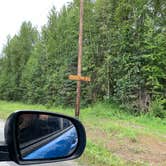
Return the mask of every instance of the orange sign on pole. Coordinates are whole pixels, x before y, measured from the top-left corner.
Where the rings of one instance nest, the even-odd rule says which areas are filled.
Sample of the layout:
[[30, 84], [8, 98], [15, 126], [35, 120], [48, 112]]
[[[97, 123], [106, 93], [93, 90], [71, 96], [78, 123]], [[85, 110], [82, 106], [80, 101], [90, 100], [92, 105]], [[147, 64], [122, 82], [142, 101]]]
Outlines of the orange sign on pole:
[[90, 77], [86, 77], [75, 75], [69, 75], [69, 79], [72, 80], [81, 81], [85, 81], [90, 82], [91, 81]]

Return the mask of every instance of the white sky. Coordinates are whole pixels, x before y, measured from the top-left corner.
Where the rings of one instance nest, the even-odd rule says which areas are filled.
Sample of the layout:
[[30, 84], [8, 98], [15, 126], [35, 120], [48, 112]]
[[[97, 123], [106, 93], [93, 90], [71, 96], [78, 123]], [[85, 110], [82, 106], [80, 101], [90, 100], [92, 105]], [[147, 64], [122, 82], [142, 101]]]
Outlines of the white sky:
[[58, 10], [65, 4], [67, 4], [67, 2], [70, 2], [74, 0], [0, 0], [0, 53], [1, 51], [3, 46], [6, 42], [6, 38], [8, 34], [9, 35], [12, 36], [18, 32], [21, 25], [23, 21], [31, 21], [33, 25], [38, 27], [39, 30], [42, 25], [46, 24], [47, 20], [48, 13], [53, 6], [54, 5], [57, 9]]

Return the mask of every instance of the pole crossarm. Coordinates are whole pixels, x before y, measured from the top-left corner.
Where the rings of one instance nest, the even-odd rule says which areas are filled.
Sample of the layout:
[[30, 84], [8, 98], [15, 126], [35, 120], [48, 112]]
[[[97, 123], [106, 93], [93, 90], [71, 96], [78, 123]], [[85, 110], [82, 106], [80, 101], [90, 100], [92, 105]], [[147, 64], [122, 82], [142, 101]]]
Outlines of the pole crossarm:
[[91, 81], [90, 77], [81, 76], [77, 75], [69, 75], [69, 79], [71, 80], [82, 81], [90, 82]]

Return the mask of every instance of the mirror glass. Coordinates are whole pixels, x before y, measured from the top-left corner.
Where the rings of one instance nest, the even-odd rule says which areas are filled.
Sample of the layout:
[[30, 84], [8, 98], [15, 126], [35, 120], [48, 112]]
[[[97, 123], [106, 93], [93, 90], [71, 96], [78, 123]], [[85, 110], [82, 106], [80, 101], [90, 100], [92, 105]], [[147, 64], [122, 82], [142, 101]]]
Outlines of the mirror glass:
[[49, 115], [45, 113], [24, 113], [20, 115], [19, 116], [17, 122], [17, 140], [22, 160], [33, 160], [44, 159], [44, 160], [61, 158], [66, 157], [72, 154], [76, 148], [78, 144], [78, 137], [76, 129], [72, 123], [67, 119], [57, 116]]

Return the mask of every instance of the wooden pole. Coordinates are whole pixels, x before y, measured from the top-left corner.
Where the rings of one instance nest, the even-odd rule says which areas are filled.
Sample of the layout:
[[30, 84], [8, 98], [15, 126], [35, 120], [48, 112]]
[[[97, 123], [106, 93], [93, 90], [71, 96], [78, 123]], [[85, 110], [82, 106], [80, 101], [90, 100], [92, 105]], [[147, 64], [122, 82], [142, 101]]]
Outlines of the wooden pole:
[[[77, 75], [80, 76], [81, 76], [81, 72], [82, 68], [81, 63], [82, 65], [82, 61], [83, 45], [83, 16], [84, 0], [80, 0], [80, 18], [79, 33], [78, 51], [78, 62]], [[81, 80], [77, 81], [77, 93], [76, 100], [75, 113], [75, 117], [79, 119], [80, 111], [80, 104], [81, 88], [81, 81], [79, 81]]]

